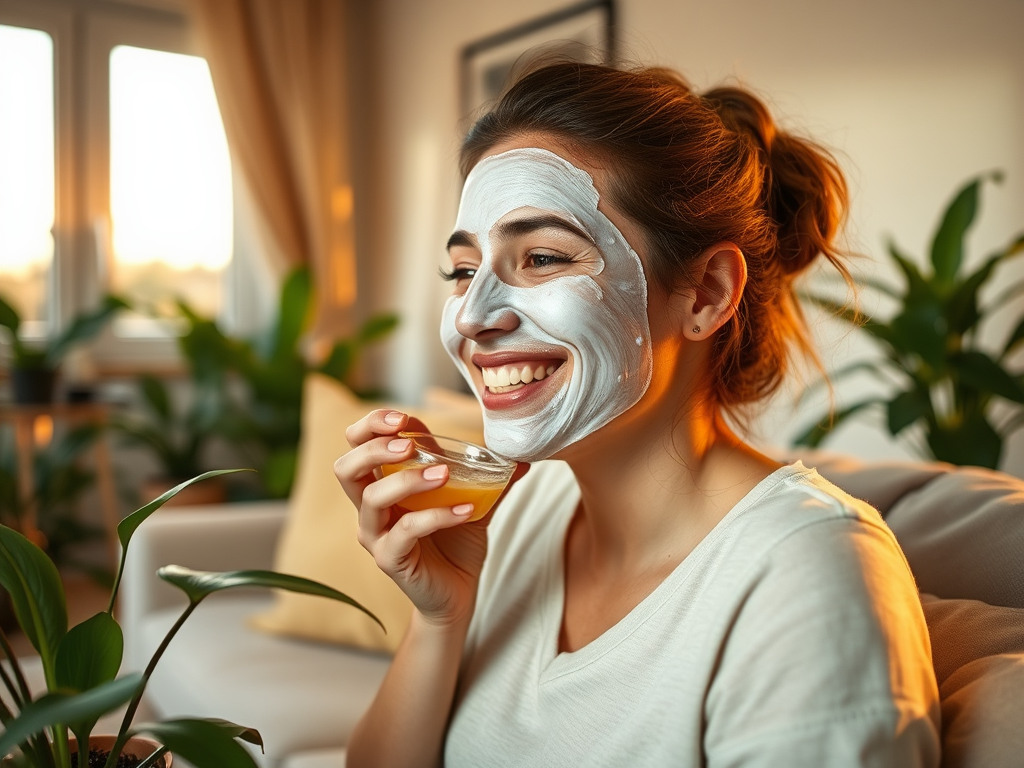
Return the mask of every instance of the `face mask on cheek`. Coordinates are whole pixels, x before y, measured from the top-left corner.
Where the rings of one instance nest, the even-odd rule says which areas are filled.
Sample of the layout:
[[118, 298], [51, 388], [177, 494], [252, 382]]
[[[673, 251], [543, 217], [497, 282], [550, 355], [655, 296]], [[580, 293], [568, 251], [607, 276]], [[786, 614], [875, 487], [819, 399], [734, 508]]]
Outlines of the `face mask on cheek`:
[[[484, 409], [485, 442], [493, 451], [518, 461], [535, 461], [547, 458], [594, 432], [633, 406], [648, 389], [652, 371], [652, 350], [647, 315], [647, 288], [640, 260], [618, 230], [597, 208], [599, 197], [590, 175], [550, 151], [532, 148], [514, 150], [482, 160], [467, 177], [456, 228], [474, 234], [481, 246], [481, 263], [465, 295], [452, 297], [446, 302], [441, 324], [442, 343], [472, 387], [476, 385], [461, 355], [466, 340], [455, 327], [458, 319], [492, 329], [505, 312], [515, 314], [518, 327], [488, 342], [487, 351], [515, 351], [528, 356], [539, 349], [555, 347], [566, 351], [572, 371], [565, 385], [541, 402], [527, 401], [507, 409]], [[589, 233], [603, 255], [598, 274], [557, 277], [532, 287], [511, 286], [501, 280], [494, 270], [489, 233], [506, 214], [527, 206], [564, 217]]]

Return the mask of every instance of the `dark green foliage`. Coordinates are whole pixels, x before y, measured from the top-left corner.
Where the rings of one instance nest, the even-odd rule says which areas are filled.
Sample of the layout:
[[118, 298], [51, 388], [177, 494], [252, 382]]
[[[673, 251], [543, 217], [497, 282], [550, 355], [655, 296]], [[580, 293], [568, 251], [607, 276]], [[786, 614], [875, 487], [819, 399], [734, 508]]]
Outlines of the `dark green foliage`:
[[[861, 322], [849, 308], [823, 296], [807, 296], [812, 302], [868, 333], [883, 348], [883, 360], [852, 365], [834, 374], [838, 378], [868, 366], [897, 383], [892, 396], [872, 399], [820, 420], [798, 439], [799, 444], [815, 446], [847, 418], [871, 406], [885, 406], [888, 431], [895, 436], [916, 423], [923, 427], [926, 455], [940, 460], [996, 468], [1006, 436], [1024, 424], [1024, 381], [1020, 372], [1011, 370], [1008, 358], [1024, 340], [1024, 317], [1019, 321], [997, 354], [979, 348], [978, 331], [983, 320], [1024, 291], [1020, 283], [1011, 286], [987, 305], [981, 306], [980, 292], [999, 267], [1024, 250], [1024, 234], [1018, 235], [1004, 248], [988, 256], [974, 272], [965, 270], [964, 240], [977, 215], [981, 184], [986, 180], [1001, 181], [1000, 173], [976, 176], [958, 191], [944, 212], [930, 249], [930, 273], [923, 272], [892, 243], [887, 252], [904, 277], [903, 289], [870, 280], [863, 284], [900, 302], [892, 319]], [[1009, 417], [996, 424], [991, 410], [997, 399], [1011, 405]]]

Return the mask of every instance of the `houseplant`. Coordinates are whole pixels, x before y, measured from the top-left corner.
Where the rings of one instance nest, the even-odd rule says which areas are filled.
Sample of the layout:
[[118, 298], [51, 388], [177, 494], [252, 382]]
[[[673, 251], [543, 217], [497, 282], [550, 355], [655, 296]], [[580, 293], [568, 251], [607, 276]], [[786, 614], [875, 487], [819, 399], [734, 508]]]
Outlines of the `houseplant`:
[[56, 371], [65, 354], [73, 347], [96, 336], [117, 312], [129, 306], [124, 300], [114, 295], [107, 295], [93, 311], [76, 316], [69, 325], [47, 344], [28, 344], [19, 334], [22, 319], [13, 307], [0, 296], [0, 327], [5, 327], [10, 333], [12, 354], [11, 369], [15, 401], [19, 403], [46, 403], [52, 400]]
[[[303, 352], [301, 342], [311, 316], [313, 289], [309, 268], [299, 267], [286, 277], [281, 290], [276, 318], [262, 337], [253, 340], [234, 338], [222, 333], [213, 321], [202, 317], [182, 303], [179, 308], [190, 329], [184, 337], [183, 355], [189, 360], [197, 387], [210, 389], [210, 382], [218, 381], [222, 384], [211, 388], [223, 393], [224, 374], [229, 372], [241, 378], [245, 391], [242, 402], [222, 402], [209, 410], [221, 419], [215, 428], [257, 466], [267, 495], [280, 498], [287, 497], [294, 479], [300, 430], [303, 383], [307, 374], [315, 370], [346, 383], [364, 348], [386, 337], [399, 323], [394, 314], [379, 314], [368, 319], [353, 336], [335, 341], [322, 362], [315, 364], [309, 362]], [[206, 395], [206, 402], [214, 403], [214, 394]]]
[[[796, 441], [814, 447], [845, 420], [872, 407], [885, 410], [887, 430], [895, 437], [914, 424], [919, 425], [925, 441], [915, 447], [925, 458], [996, 468], [1000, 459], [1004, 438], [1024, 424], [1024, 385], [1020, 371], [1013, 368], [1010, 357], [1024, 342], [1024, 316], [995, 351], [983, 348], [978, 329], [988, 317], [1024, 292], [1024, 281], [1013, 283], [984, 303], [980, 292], [999, 267], [1024, 250], [1024, 232], [984, 259], [976, 269], [968, 271], [965, 264], [965, 238], [978, 212], [980, 190], [984, 181], [1001, 181], [1002, 175], [995, 172], [974, 177], [959, 189], [943, 213], [930, 248], [930, 270], [923, 271], [892, 242], [887, 251], [905, 280], [902, 289], [877, 280], [862, 280], [863, 288], [877, 291], [897, 303], [891, 319], [870, 318], [863, 322], [853, 309], [822, 295], [807, 295], [812, 302], [869, 334], [884, 351], [881, 360], [857, 361], [834, 373], [835, 380], [861, 370], [872, 371], [891, 386], [891, 395], [867, 397], [834, 414], [827, 414]], [[1001, 413], [994, 408], [1000, 401], [1005, 405]]]
[[144, 732], [162, 745], [139, 765], [150, 767], [167, 751], [178, 754], [199, 768], [256, 768], [256, 763], [236, 739], [261, 744], [259, 734], [251, 729], [216, 719], [184, 719], [135, 725], [133, 719], [149, 678], [172, 638], [203, 599], [216, 591], [238, 587], [267, 587], [323, 596], [349, 604], [377, 620], [375, 616], [343, 593], [313, 581], [269, 571], [199, 572], [172, 565], [159, 569], [158, 575], [184, 592], [189, 603], [155, 652], [144, 672], [117, 678], [124, 641], [112, 612], [132, 535], [146, 519], [177, 492], [198, 481], [239, 470], [215, 470], [192, 479], [158, 497], [121, 521], [117, 529], [122, 551], [108, 609], [68, 630], [65, 596], [56, 568], [41, 550], [12, 529], [0, 525], [0, 584], [10, 592], [20, 627], [38, 651], [46, 678], [48, 693], [32, 701], [23, 674], [6, 636], [0, 633], [0, 649], [11, 665], [9, 674], [0, 667], [0, 677], [18, 711], [0, 707], [0, 717], [6, 730], [0, 736], [0, 757], [20, 746], [20, 753], [8, 756], [6, 764], [36, 768], [70, 768], [69, 730], [80, 744], [87, 744], [97, 718], [127, 703], [127, 711], [105, 767], [112, 768], [129, 736]]

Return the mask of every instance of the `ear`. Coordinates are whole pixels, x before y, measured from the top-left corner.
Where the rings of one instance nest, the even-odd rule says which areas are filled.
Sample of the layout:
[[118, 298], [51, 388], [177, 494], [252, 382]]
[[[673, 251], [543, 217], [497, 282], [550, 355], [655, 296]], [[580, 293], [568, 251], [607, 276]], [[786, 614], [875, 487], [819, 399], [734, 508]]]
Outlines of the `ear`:
[[719, 242], [707, 249], [696, 261], [694, 277], [695, 287], [685, 289], [678, 294], [679, 308], [684, 325], [682, 330], [686, 339], [693, 341], [706, 340], [734, 315], [746, 284], [747, 272], [745, 259], [739, 247], [731, 242]]

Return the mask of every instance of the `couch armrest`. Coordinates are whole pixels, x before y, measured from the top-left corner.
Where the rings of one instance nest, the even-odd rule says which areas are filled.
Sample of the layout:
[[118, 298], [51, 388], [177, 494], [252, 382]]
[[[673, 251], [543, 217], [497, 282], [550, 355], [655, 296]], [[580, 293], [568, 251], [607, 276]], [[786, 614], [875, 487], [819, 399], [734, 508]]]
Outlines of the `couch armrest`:
[[265, 501], [259, 502], [160, 509], [137, 530], [129, 545], [119, 597], [119, 616], [125, 637], [126, 661], [134, 667], [132, 648], [141, 622], [151, 613], [179, 605], [184, 607], [187, 602], [182, 592], [157, 577], [156, 570], [164, 565], [175, 564], [199, 570], [217, 571], [272, 568], [277, 541], [287, 514], [287, 501]]

